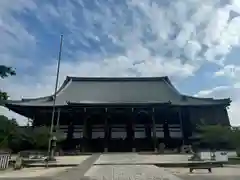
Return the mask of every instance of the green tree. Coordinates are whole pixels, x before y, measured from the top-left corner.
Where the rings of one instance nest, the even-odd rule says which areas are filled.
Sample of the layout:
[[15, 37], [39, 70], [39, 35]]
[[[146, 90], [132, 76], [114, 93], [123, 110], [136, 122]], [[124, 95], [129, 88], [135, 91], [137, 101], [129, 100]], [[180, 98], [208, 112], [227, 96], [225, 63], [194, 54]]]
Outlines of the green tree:
[[[37, 127], [33, 128], [33, 132], [32, 132], [33, 134], [32, 135], [34, 143], [34, 149], [38, 149], [47, 150], [48, 148], [50, 135], [49, 132], [49, 127], [45, 126], [40, 126], [42, 127]], [[59, 142], [63, 140], [63, 135], [62, 133], [57, 131], [57, 132], [54, 133], [54, 135], [57, 139], [58, 143]]]
[[33, 149], [34, 145], [34, 138], [32, 134], [33, 129], [31, 128], [33, 127], [22, 126], [18, 126], [16, 129], [16, 130], [9, 140], [8, 142], [8, 146], [12, 151], [17, 152], [24, 150], [26, 150]]
[[[5, 116], [1, 115], [0, 116], [0, 149], [8, 149], [13, 151], [14, 152], [18, 152], [24, 150], [46, 150], [48, 149], [49, 137], [49, 127], [45, 126], [37, 127], [23, 126], [19, 126], [16, 121], [15, 119], [10, 119]], [[60, 132], [55, 132], [54, 134], [56, 137], [58, 141], [64, 140], [63, 139], [63, 134]]]
[[219, 148], [223, 148], [221, 147], [224, 146], [230, 147], [232, 144], [232, 132], [230, 128], [225, 126], [217, 125], [205, 125], [199, 127], [200, 137], [200, 142], [206, 144], [207, 144], [208, 147], [214, 150], [215, 150]]
[[[15, 70], [11, 67], [6, 66], [2, 65], [0, 65], [0, 78], [2, 78], [2, 79], [7, 77], [10, 76], [16, 75], [16, 74]], [[4, 100], [8, 99], [8, 97], [7, 93], [2, 91], [1, 89], [0, 91], [0, 100]]]
[[40, 126], [42, 127], [36, 127], [32, 129], [32, 135], [34, 143], [34, 149], [38, 149], [45, 150], [48, 148], [49, 136], [49, 128], [45, 126]]
[[234, 147], [236, 149], [237, 155], [239, 158], [240, 156], [240, 128], [238, 127], [233, 127], [231, 133], [231, 143]]
[[18, 131], [18, 125], [15, 119], [8, 119], [6, 116], [0, 115], [0, 147], [3, 148], [8, 148], [9, 144], [9, 142], [10, 142], [12, 138], [16, 136], [16, 132]]
[[9, 149], [13, 151], [14, 152], [18, 152], [22, 150], [28, 149], [32, 149], [34, 146], [34, 138], [32, 134], [32, 130], [33, 131], [31, 127], [22, 127], [18, 125], [15, 119], [10, 119], [2, 115], [0, 117], [0, 148], [3, 149]]

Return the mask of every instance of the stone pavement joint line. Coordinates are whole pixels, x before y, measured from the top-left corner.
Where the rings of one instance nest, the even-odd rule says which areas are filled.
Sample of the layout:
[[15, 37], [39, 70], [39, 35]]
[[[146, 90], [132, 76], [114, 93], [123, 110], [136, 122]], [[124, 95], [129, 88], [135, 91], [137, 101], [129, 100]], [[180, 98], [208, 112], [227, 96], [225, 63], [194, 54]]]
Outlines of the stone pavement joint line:
[[99, 158], [100, 154], [95, 154], [93, 155], [82, 162], [79, 166], [71, 168], [72, 169], [67, 169], [67, 170], [58, 174], [54, 177], [52, 177], [52, 180], [78, 180], [82, 179], [85, 173], [86, 172], [90, 169], [93, 163]]

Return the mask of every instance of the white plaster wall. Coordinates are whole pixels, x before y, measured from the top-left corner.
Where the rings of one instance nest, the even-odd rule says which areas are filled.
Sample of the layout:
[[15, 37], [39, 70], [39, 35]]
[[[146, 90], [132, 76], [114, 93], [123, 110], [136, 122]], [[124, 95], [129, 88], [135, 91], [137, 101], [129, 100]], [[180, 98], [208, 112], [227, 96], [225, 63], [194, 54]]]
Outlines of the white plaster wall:
[[135, 138], [145, 138], [146, 136], [145, 131], [135, 131], [134, 134]]

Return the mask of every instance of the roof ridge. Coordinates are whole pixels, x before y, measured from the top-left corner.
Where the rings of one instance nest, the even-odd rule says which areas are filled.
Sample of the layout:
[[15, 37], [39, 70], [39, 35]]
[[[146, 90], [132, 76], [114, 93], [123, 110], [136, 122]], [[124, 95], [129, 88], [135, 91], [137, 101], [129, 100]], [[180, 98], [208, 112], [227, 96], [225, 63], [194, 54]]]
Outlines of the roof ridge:
[[81, 77], [71, 76], [67, 76], [67, 79], [71, 79], [73, 81], [159, 81], [168, 80], [168, 77], [167, 76], [155, 77]]
[[164, 80], [167, 85], [178, 95], [181, 96], [182, 95], [178, 90], [172, 83], [170, 79], [166, 76], [166, 78]]
[[231, 98], [217, 98], [203, 97], [199, 97], [188, 95], [182, 95], [185, 96], [188, 98], [196, 99], [201, 100], [212, 100], [216, 101], [229, 100], [231, 101]]

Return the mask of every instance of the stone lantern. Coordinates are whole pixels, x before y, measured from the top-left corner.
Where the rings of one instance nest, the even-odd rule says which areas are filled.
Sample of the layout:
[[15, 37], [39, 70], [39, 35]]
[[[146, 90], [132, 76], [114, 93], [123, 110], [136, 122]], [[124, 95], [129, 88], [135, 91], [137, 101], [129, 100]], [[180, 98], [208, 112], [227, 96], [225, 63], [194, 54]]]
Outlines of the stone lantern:
[[57, 139], [56, 136], [52, 136], [51, 143], [51, 150], [50, 154], [49, 161], [55, 161], [54, 155], [56, 146]]

